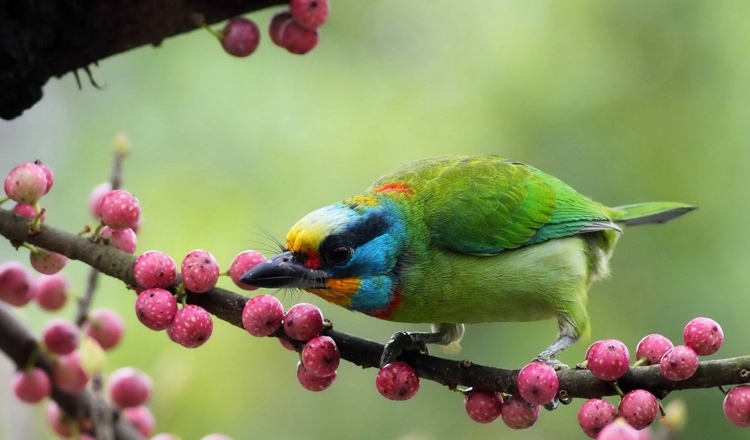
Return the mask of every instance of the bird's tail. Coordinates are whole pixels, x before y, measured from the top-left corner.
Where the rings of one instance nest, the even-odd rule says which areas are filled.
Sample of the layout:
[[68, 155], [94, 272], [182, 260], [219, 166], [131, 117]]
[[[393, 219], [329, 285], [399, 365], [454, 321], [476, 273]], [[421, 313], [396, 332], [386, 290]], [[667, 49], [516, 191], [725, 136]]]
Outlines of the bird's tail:
[[622, 206], [611, 208], [612, 220], [616, 223], [628, 226], [653, 223], [664, 223], [696, 209], [696, 206], [675, 202], [649, 202]]

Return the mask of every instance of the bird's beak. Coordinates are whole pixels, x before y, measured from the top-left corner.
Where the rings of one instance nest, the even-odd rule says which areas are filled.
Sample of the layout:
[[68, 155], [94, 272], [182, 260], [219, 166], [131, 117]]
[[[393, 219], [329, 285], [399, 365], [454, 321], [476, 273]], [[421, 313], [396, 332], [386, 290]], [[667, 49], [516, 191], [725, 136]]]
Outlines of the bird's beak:
[[306, 267], [298, 261], [290, 251], [286, 251], [275, 256], [257, 265], [245, 273], [240, 278], [240, 282], [254, 286], [266, 288], [289, 288], [318, 289], [325, 288], [328, 276], [325, 271], [312, 269]]

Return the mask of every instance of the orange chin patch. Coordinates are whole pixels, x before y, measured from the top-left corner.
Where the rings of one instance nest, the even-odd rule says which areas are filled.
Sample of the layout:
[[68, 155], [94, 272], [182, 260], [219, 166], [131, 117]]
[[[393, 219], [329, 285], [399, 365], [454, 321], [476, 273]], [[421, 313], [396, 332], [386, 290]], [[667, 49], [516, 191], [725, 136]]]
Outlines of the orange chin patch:
[[340, 279], [328, 279], [326, 283], [327, 289], [305, 289], [310, 292], [332, 303], [343, 307], [347, 307], [351, 305], [351, 297], [358, 291], [360, 284], [360, 280], [357, 278], [344, 278]]

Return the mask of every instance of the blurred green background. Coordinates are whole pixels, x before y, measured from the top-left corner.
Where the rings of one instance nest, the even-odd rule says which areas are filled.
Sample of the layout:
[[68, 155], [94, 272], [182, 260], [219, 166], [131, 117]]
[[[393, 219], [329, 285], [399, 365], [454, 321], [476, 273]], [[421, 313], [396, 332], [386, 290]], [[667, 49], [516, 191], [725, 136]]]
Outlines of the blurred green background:
[[[647, 333], [660, 332], [679, 342], [684, 324], [695, 316], [710, 316], [722, 324], [727, 343], [715, 357], [747, 355], [748, 269], [748, 197], [750, 154], [750, 2], [660, 2], [640, 0], [409, 2], [389, 0], [368, 2], [336, 2], [319, 47], [305, 57], [294, 56], [272, 45], [265, 34], [260, 49], [248, 59], [233, 59], [203, 30], [103, 60], [92, 72], [103, 90], [94, 90], [83, 77], [84, 89], [79, 92], [72, 74], [48, 83], [43, 101], [16, 120], [0, 122], [0, 176], [20, 162], [40, 158], [56, 171], [55, 187], [44, 200], [49, 224], [78, 232], [88, 221], [88, 190], [108, 178], [113, 137], [122, 130], [132, 139], [132, 153], [125, 166], [125, 186], [139, 197], [145, 218], [138, 250], [161, 249], [178, 260], [193, 248], [209, 249], [226, 269], [235, 254], [246, 248], [273, 249], [263, 230], [280, 239], [297, 219], [314, 209], [360, 192], [381, 175], [409, 161], [438, 154], [500, 154], [535, 165], [608, 205], [670, 199], [697, 204], [702, 209], [669, 225], [627, 230], [614, 259], [612, 279], [595, 285], [589, 297], [594, 339], [619, 338], [632, 348]], [[150, 373], [157, 385], [150, 405], [157, 418], [157, 432], [170, 431], [190, 440], [218, 430], [237, 439], [512, 439], [585, 438], [575, 422], [579, 400], [552, 413], [544, 412], [533, 429], [512, 432], [499, 421], [481, 426], [465, 416], [461, 396], [426, 380], [410, 402], [390, 402], [380, 396], [374, 388], [375, 371], [342, 363], [336, 383], [324, 393], [311, 393], [299, 386], [294, 375], [296, 357], [273, 340], [256, 339], [225, 323], [216, 322], [213, 338], [199, 350], [187, 350], [138, 324], [133, 312], [134, 296], [113, 280], [104, 280], [94, 306], [117, 308], [128, 322], [126, 339], [109, 357], [108, 371], [129, 364]], [[470, 325], [458, 359], [511, 368], [521, 367], [552, 340], [557, 325], [550, 322]], [[748, 438], [749, 434], [724, 420], [719, 390], [698, 390], [670, 395], [688, 402], [688, 425], [681, 439]], [[383, 342], [395, 331], [423, 329], [427, 326], [386, 323], [332, 306], [308, 294], [278, 292], [287, 308], [299, 300], [317, 304], [338, 329]], [[7, 386], [0, 388], [0, 439], [50, 439], [40, 408], [18, 404]], [[16, 312], [37, 332], [48, 317], [32, 305]], [[77, 292], [82, 292], [86, 267], [73, 261], [66, 270]], [[565, 351], [561, 359], [570, 364], [580, 361], [590, 340]], [[28, 258], [5, 244], [0, 246], [0, 260]], [[1, 359], [0, 380], [8, 383], [13, 366]], [[250, 14], [264, 29], [272, 10]], [[73, 317], [70, 305], [60, 315]]]

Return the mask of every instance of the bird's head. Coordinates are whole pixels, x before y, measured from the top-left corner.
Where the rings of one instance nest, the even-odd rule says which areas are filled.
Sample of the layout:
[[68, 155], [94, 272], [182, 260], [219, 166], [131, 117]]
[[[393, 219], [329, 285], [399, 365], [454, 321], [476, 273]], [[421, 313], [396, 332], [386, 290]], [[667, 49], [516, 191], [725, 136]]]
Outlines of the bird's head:
[[287, 235], [284, 251], [259, 264], [244, 274], [239, 281], [250, 285], [272, 288], [301, 288], [340, 306], [376, 316], [386, 313], [392, 302], [397, 288], [400, 259], [405, 249], [407, 237], [402, 214], [390, 200], [377, 195], [362, 195], [319, 209], [305, 216], [294, 225]]

